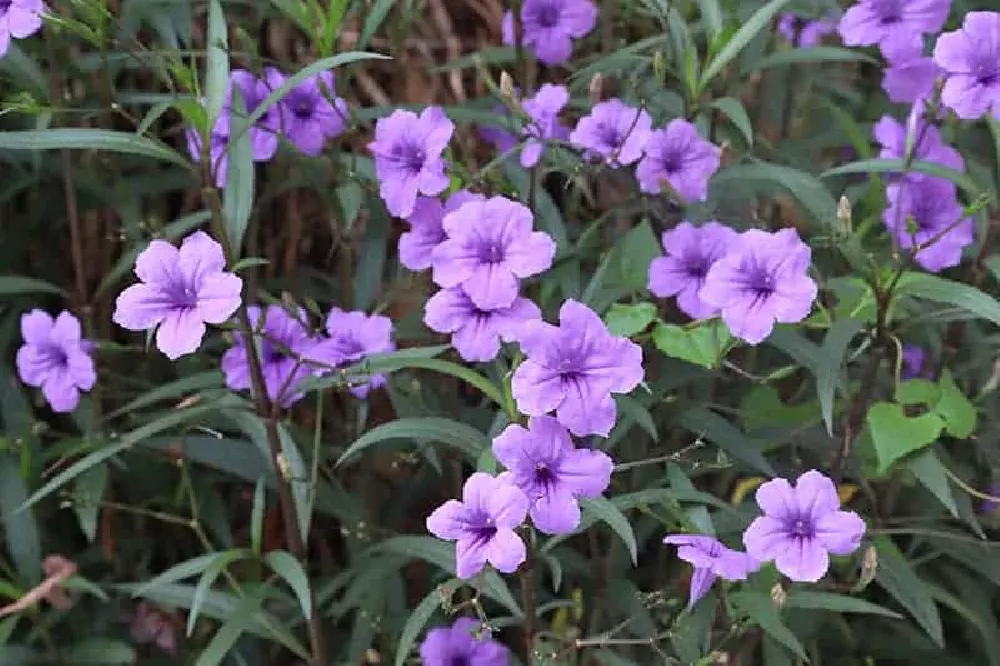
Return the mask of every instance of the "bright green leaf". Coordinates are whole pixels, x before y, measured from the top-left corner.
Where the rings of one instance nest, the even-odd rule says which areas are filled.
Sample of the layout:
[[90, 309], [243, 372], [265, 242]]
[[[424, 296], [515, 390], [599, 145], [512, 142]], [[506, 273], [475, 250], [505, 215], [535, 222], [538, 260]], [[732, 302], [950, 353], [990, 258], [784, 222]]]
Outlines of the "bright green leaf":
[[880, 475], [889, 470], [895, 462], [908, 455], [925, 448], [936, 441], [945, 425], [937, 414], [929, 413], [914, 417], [907, 417], [899, 404], [880, 402], [871, 406], [868, 412], [867, 419], [872, 441], [877, 455]]
[[731, 338], [727, 328], [717, 320], [710, 320], [691, 327], [686, 327], [660, 322], [653, 331], [653, 342], [658, 349], [669, 356], [683, 360], [709, 369], [717, 367]]
[[975, 407], [957, 386], [949, 370], [945, 369], [942, 373], [938, 386], [940, 390], [940, 399], [934, 407], [934, 412], [944, 420], [945, 429], [951, 436], [961, 439], [969, 438], [976, 428], [977, 415]]
[[657, 316], [656, 306], [651, 303], [644, 302], [633, 304], [614, 303], [604, 316], [604, 320], [610, 332], [614, 335], [628, 337], [642, 332]]
[[705, 69], [699, 82], [698, 89], [704, 91], [712, 81], [743, 49], [752, 40], [763, 30], [770, 25], [772, 20], [776, 14], [792, 0], [771, 0], [761, 7], [746, 21], [739, 28], [719, 51], [715, 58]]

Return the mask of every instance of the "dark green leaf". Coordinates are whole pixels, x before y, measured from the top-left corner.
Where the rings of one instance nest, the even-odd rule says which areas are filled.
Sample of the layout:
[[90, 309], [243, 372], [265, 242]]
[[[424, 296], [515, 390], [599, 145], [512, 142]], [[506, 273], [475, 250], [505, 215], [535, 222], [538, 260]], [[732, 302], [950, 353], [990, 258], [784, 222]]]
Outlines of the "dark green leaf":
[[959, 514], [944, 466], [932, 449], [927, 449], [907, 460], [906, 466], [924, 487], [928, 489], [948, 510], [957, 519]]
[[737, 129], [741, 132], [748, 145], [752, 147], [754, 143], [754, 133], [751, 121], [743, 104], [737, 99], [730, 97], [724, 97], [713, 100], [711, 107], [717, 109], [726, 115]]
[[619, 537], [625, 545], [634, 565], [637, 565], [637, 546], [634, 532], [629, 522], [618, 508], [604, 497], [597, 497], [593, 498], [583, 498], [579, 500], [582, 512], [591, 513], [601, 521], [606, 523]]
[[417, 639], [435, 612], [442, 606], [443, 596], [440, 588], [433, 588], [409, 615], [397, 641], [396, 648], [395, 666], [404, 666]]
[[822, 344], [816, 377], [817, 383], [817, 392], [823, 420], [829, 435], [833, 434], [833, 411], [836, 388], [843, 385], [842, 370], [848, 346], [855, 335], [863, 329], [864, 321], [848, 317], [839, 319], [831, 326]]
[[19, 574], [28, 585], [38, 585], [42, 579], [42, 551], [40, 537], [33, 510], [19, 510], [27, 498], [27, 491], [21, 474], [20, 461], [18, 456], [2, 452], [0, 456], [0, 510], [3, 516], [4, 534], [8, 550]]
[[804, 649], [798, 639], [783, 622], [779, 613], [769, 596], [760, 592], [745, 590], [730, 595], [730, 601], [748, 617], [756, 623], [768, 635], [803, 659], [807, 659]]
[[307, 620], [312, 616], [312, 596], [308, 576], [301, 563], [289, 553], [282, 551], [274, 551], [267, 554], [264, 559], [274, 572], [284, 580], [292, 589], [298, 598], [303, 615]]
[[120, 132], [96, 129], [54, 128], [56, 129], [0, 132], [0, 149], [13, 150], [50, 150], [73, 149], [93, 150], [135, 155], [157, 159], [187, 169], [191, 168], [188, 161], [165, 145], [130, 132]]
[[727, 166], [712, 176], [711, 189], [718, 193], [730, 187], [751, 187], [764, 194], [773, 195], [775, 191], [786, 192], [795, 198], [804, 211], [808, 212], [819, 225], [825, 225], [836, 219], [836, 202], [826, 187], [814, 176], [796, 168], [760, 162]]
[[717, 446], [734, 458], [741, 461], [753, 469], [771, 476], [775, 475], [774, 469], [762, 454], [760, 443], [750, 439], [721, 416], [705, 408], [699, 407], [687, 410], [680, 416], [679, 424], [699, 437], [703, 437]]
[[902, 619], [901, 615], [893, 611], [865, 600], [835, 593], [800, 589], [793, 589], [788, 594], [783, 607], [788, 608], [827, 610], [839, 613], [873, 614], [896, 619]]
[[27, 294], [50, 294], [64, 296], [67, 295], [63, 290], [56, 286], [39, 279], [19, 276], [11, 276], [0, 276], [0, 296]]
[[485, 449], [490, 447], [489, 439], [475, 428], [454, 420], [436, 417], [416, 417], [399, 419], [382, 424], [364, 434], [352, 444], [337, 461], [338, 467], [375, 444], [391, 440], [421, 440], [438, 441], [456, 449], [462, 453], [474, 464]]
[[209, 127], [212, 127], [215, 121], [221, 114], [227, 92], [229, 75], [229, 63], [227, 25], [220, 0], [209, 0], [208, 9], [207, 34], [207, 53], [204, 96], [206, 100], [206, 109]]
[[806, 65], [815, 63], [834, 62], [855, 62], [878, 63], [875, 59], [862, 51], [830, 46], [817, 46], [806, 48], [798, 48], [775, 52], [756, 61], [743, 68], [742, 74], [746, 75], [752, 72], [775, 67], [794, 65]]
[[903, 555], [888, 537], [878, 536], [875, 541], [878, 554], [878, 562], [876, 574], [876, 581], [909, 612], [932, 640], [940, 647], [944, 646], [943, 630], [939, 613], [932, 596], [927, 587], [914, 571]]
[[745, 46], [770, 24], [773, 18], [791, 0], [772, 0], [761, 7], [746, 21], [739, 28], [719, 51], [713, 60], [705, 69], [699, 81], [698, 89], [704, 91], [715, 77], [742, 51]]
[[243, 241], [249, 222], [253, 206], [255, 173], [250, 135], [237, 120], [246, 114], [245, 103], [240, 95], [238, 86], [233, 86], [232, 109], [234, 125], [239, 128], [234, 134], [235, 138], [229, 141], [227, 148], [228, 162], [223, 199], [226, 227], [226, 237], [232, 257], [238, 259], [241, 254]]

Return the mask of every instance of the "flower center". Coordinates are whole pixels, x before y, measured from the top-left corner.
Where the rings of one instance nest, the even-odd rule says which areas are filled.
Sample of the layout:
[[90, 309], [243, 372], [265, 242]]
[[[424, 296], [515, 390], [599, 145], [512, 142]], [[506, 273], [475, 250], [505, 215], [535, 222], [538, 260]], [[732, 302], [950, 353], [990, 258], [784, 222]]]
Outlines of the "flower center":
[[814, 529], [811, 521], [799, 517], [790, 523], [789, 527], [791, 535], [796, 538], [813, 538], [815, 535]]
[[268, 340], [265, 339], [260, 341], [260, 356], [263, 364], [265, 365], [278, 363], [284, 360], [286, 356], [280, 348]]
[[548, 488], [555, 480], [555, 475], [546, 462], [537, 462], [535, 466], [535, 481], [541, 486]]
[[540, 27], [545, 28], [553, 28], [559, 23], [560, 15], [560, 7], [555, 3], [550, 2], [541, 5], [537, 11], [537, 22]]
[[[44, 359], [47, 366], [54, 367], [65, 367], [68, 363], [68, 356], [65, 350], [60, 346], [51, 343], [41, 346], [40, 350], [40, 354]], [[3, 6], [0, 6], [0, 10], [2, 10]]]
[[171, 304], [175, 307], [180, 308], [192, 308], [196, 306], [198, 301], [198, 291], [193, 285], [184, 282], [174, 285], [170, 293]]
[[425, 151], [419, 145], [411, 143], [404, 143], [396, 147], [393, 152], [393, 156], [395, 160], [401, 167], [406, 172], [412, 175], [416, 175], [423, 169], [426, 158]]
[[975, 65], [974, 69], [977, 83], [984, 86], [988, 86], [997, 83], [1000, 78], [1000, 66], [991, 59], [985, 58], [981, 58]]
[[463, 655], [457, 655], [459, 656], [454, 656], [450, 659], [449, 666], [471, 666], [470, 662], [467, 656]]
[[617, 127], [609, 126], [604, 126], [604, 140], [607, 145], [613, 149], [619, 148], [623, 141], [624, 137]]
[[10, 8], [13, 3], [13, 0], [0, 0], [0, 16], [5, 16], [8, 12]]
[[686, 258], [686, 269], [689, 276], [702, 281], [707, 275], [711, 263], [703, 255], [694, 255]]
[[293, 105], [293, 113], [296, 118], [303, 120], [310, 118], [313, 113], [313, 106], [307, 99], [302, 99]]
[[746, 285], [748, 290], [752, 292], [756, 300], [764, 300], [770, 297], [776, 291], [776, 285], [773, 275], [765, 267], [757, 265], [752, 265], [747, 272]]
[[881, 0], [874, 8], [876, 14], [883, 25], [897, 23], [901, 21], [903, 13], [903, 8], [904, 0]]
[[661, 163], [665, 173], [672, 174], [678, 173], [681, 169], [682, 163], [682, 159], [678, 152], [671, 149], [666, 149], [661, 156]]
[[499, 241], [495, 240], [483, 242], [478, 249], [478, 257], [481, 262], [491, 264], [498, 264], [503, 262], [505, 258], [505, 248]]

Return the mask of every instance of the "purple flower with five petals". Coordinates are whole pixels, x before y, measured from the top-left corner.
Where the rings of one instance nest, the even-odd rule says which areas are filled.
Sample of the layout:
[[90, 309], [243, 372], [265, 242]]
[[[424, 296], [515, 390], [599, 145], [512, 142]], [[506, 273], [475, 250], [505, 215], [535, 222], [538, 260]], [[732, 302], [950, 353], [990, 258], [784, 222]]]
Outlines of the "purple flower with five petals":
[[624, 338], [611, 335], [598, 315], [580, 302], [569, 299], [560, 308], [560, 323], [559, 327], [540, 321], [530, 321], [522, 325], [516, 333], [517, 340], [527, 357], [513, 373], [512, 390], [519, 411], [530, 416], [539, 416], [555, 411], [557, 420], [577, 436], [592, 434], [607, 436], [615, 422], [616, 406], [611, 393], [627, 393], [636, 387], [643, 378], [642, 347]]
[[652, 122], [648, 112], [627, 105], [619, 99], [615, 98], [596, 104], [590, 114], [580, 119], [575, 128], [570, 134], [569, 139], [573, 145], [583, 149], [586, 157], [601, 156], [613, 168], [630, 164], [640, 159], [650, 134]]
[[141, 282], [125, 289], [117, 298], [113, 319], [121, 327], [135, 331], [157, 328], [156, 347], [172, 360], [197, 350], [206, 332], [206, 323], [222, 324], [235, 312], [241, 301], [242, 280], [234, 274], [225, 271], [225, 259], [221, 245], [203, 232], [199, 231], [186, 237], [179, 248], [163, 240], [154, 240], [137, 257], [134, 271]]
[[442, 539], [456, 541], [456, 576], [467, 580], [478, 574], [488, 562], [503, 573], [513, 573], [526, 559], [526, 546], [514, 530], [524, 522], [528, 509], [528, 500], [522, 491], [505, 479], [478, 472], [471, 475], [464, 484], [462, 501], [449, 500], [433, 511], [426, 521], [427, 531]]
[[548, 140], [565, 141], [569, 136], [569, 129], [559, 121], [559, 114], [569, 101], [569, 93], [565, 86], [550, 84], [544, 84], [533, 97], [523, 100], [522, 107], [530, 119], [523, 131], [526, 140], [521, 153], [520, 162], [523, 168], [532, 168], [539, 162], [544, 148], [544, 142]]
[[801, 475], [793, 486], [783, 478], [774, 479], [763, 484], [756, 492], [756, 502], [765, 514], [755, 519], [744, 533], [743, 541], [749, 555], [762, 562], [774, 560], [778, 570], [792, 580], [800, 582], [816, 582], [825, 575], [829, 566], [828, 554], [845, 555], [853, 553], [859, 547], [866, 528], [864, 521], [854, 512], [840, 510], [840, 502], [834, 483], [818, 471], [811, 470]]
[[781, 17], [778, 24], [778, 31], [792, 46], [803, 47], [813, 47], [819, 44], [823, 36], [835, 32], [837, 27], [837, 23], [834, 16], [827, 19], [807, 20], [791, 13], [784, 13]]
[[760, 563], [745, 553], [732, 550], [713, 537], [699, 535], [675, 534], [664, 538], [663, 543], [678, 546], [678, 557], [694, 566], [694, 571], [691, 577], [688, 608], [692, 608], [710, 589], [716, 578], [720, 577], [728, 581], [746, 580], [749, 574], [759, 569]]
[[[392, 339], [393, 324], [390, 318], [382, 315], [368, 315], [360, 311], [345, 311], [335, 307], [328, 314], [325, 325], [329, 338], [320, 343], [315, 354], [326, 361], [329, 365], [344, 366], [355, 363], [372, 354], [394, 351], [396, 346]], [[365, 381], [350, 388], [350, 392], [357, 398], [365, 398], [371, 390], [385, 385], [386, 379], [384, 374], [376, 374], [368, 377]]]
[[934, 60], [947, 75], [941, 95], [941, 102], [963, 119], [976, 119], [988, 112], [1000, 115], [1000, 13], [995, 12], [973, 11], [965, 15], [961, 29], [943, 34], [938, 38], [933, 54]]
[[[230, 86], [223, 114], [232, 113], [232, 90], [237, 89], [247, 114], [252, 113], [269, 94], [283, 83], [284, 77], [277, 69], [268, 67], [265, 72], [265, 79], [260, 79], [249, 71], [240, 69], [234, 70], [230, 73]], [[253, 159], [259, 162], [270, 160], [274, 155], [278, 147], [281, 122], [278, 105], [272, 105], [264, 114], [248, 131], [250, 139]]]
[[[524, 44], [531, 47], [537, 58], [546, 65], [553, 65], [568, 61], [572, 52], [572, 40], [582, 38], [592, 31], [596, 23], [598, 9], [591, 0], [525, 0], [521, 6], [520, 17], [521, 18]], [[513, 13], [509, 11], [504, 14], [502, 25], [502, 40], [505, 45], [515, 45], [515, 30]]]
[[541, 532], [548, 534], [570, 534], [579, 526], [581, 515], [578, 499], [598, 497], [607, 489], [614, 464], [608, 455], [600, 451], [583, 448], [577, 449], [567, 431], [556, 419], [547, 415], [530, 418], [527, 428], [512, 423], [494, 440], [492, 447], [497, 460], [511, 470], [505, 475], [528, 497], [530, 518]]
[[501, 196], [497, 196], [481, 201], [469, 201], [443, 218], [443, 226], [448, 238], [432, 250], [433, 281], [443, 287], [453, 287], [461, 285], [476, 306], [484, 310], [510, 307], [518, 296], [520, 278], [526, 278], [544, 271], [551, 266], [557, 248], [551, 237], [543, 232], [532, 231], [533, 219], [531, 211], [524, 205]]
[[645, 154], [637, 166], [636, 175], [642, 192], [649, 194], [659, 194], [665, 180], [674, 192], [686, 202], [703, 201], [707, 198], [708, 182], [720, 165], [720, 148], [702, 138], [693, 124], [681, 119], [675, 119], [669, 123], [665, 129], [652, 131], [645, 146]]
[[90, 341], [83, 339], [79, 320], [69, 312], [63, 311], [54, 319], [48, 314], [38, 308], [22, 315], [20, 326], [24, 344], [17, 350], [16, 363], [19, 377], [27, 385], [40, 388], [45, 399], [54, 412], [72, 412], [78, 405], [80, 392], [91, 391], [96, 381], [95, 365], [90, 353], [93, 345]]
[[718, 308], [704, 302], [699, 294], [711, 266], [726, 253], [727, 249], [739, 237], [736, 231], [715, 221], [711, 221], [697, 227], [685, 221], [663, 234], [662, 243], [667, 255], [653, 260], [649, 268], [648, 288], [655, 295], [662, 298], [676, 296], [679, 309], [694, 319], [702, 319], [718, 314]]
[[10, 38], [23, 39], [29, 37], [40, 29], [42, 25], [42, 15], [45, 10], [45, 6], [41, 0], [6, 0], [0, 3], [0, 59], [4, 56], [9, 48]]
[[508, 307], [489, 310], [479, 309], [460, 286], [440, 290], [428, 300], [425, 306], [424, 322], [430, 329], [440, 333], [452, 333], [452, 344], [464, 360], [470, 362], [488, 362], [498, 355], [501, 341], [514, 342], [514, 333], [523, 322], [541, 319], [541, 310], [529, 299], [519, 297]]
[[431, 268], [433, 249], [447, 238], [442, 224], [444, 216], [459, 209], [463, 205], [471, 201], [485, 201], [484, 195], [462, 190], [450, 195], [443, 206], [438, 198], [430, 197], [419, 197], [416, 202], [412, 214], [407, 218], [410, 228], [399, 237], [399, 257], [402, 265], [414, 271]]
[[421, 644], [419, 650], [422, 666], [509, 666], [509, 651], [501, 644], [491, 638], [481, 622], [471, 618], [462, 617], [456, 620], [452, 626], [432, 629]]
[[[327, 138], [336, 138], [346, 130], [348, 119], [348, 108], [346, 102], [335, 95], [335, 80], [332, 72], [326, 71], [306, 79], [289, 91], [282, 99], [279, 105], [283, 131], [288, 140], [306, 155], [318, 157]], [[280, 85], [281, 81], [269, 81], [270, 85]]]
[[974, 223], [971, 217], [965, 216], [963, 206], [958, 202], [955, 185], [949, 181], [939, 178], [915, 174], [903, 182], [889, 185], [886, 189], [888, 205], [883, 214], [882, 219], [900, 247], [906, 249], [920, 248], [915, 255], [916, 262], [928, 271], [936, 272], [960, 264], [963, 249], [974, 241]]
[[722, 318], [732, 335], [751, 344], [757, 344], [769, 336], [775, 323], [796, 323], [808, 316], [818, 292], [817, 284], [807, 274], [811, 259], [811, 250], [799, 237], [795, 229], [783, 229], [774, 233], [753, 229], [745, 232], [732, 242], [729, 252], [711, 266], [699, 295], [702, 301], [721, 310]]
[[861, 0], [848, 9], [841, 19], [838, 28], [844, 44], [848, 46], [865, 46], [878, 45], [886, 59], [892, 61], [906, 60], [920, 55], [922, 48], [922, 34], [935, 34], [941, 30], [949, 14], [950, 0]]

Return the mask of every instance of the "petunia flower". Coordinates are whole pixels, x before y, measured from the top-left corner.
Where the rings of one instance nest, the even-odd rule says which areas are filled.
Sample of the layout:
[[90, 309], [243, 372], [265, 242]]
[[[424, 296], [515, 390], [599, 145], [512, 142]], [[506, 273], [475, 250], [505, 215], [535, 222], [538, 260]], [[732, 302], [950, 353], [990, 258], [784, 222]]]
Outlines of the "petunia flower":
[[[247, 114], [252, 113], [269, 94], [283, 83], [284, 77], [276, 68], [266, 68], [264, 79], [259, 78], [247, 70], [237, 69], [230, 72], [230, 87], [224, 114], [232, 113], [232, 89], [238, 90]], [[279, 134], [282, 126], [278, 104], [270, 106], [262, 117], [248, 130], [254, 160], [259, 162], [268, 161], [274, 156], [279, 144]]]
[[445, 115], [441, 107], [429, 106], [419, 116], [409, 111], [397, 110], [390, 115], [377, 121], [374, 141], [368, 144], [369, 150], [374, 154], [376, 173], [380, 183], [380, 193], [390, 213], [396, 217], [407, 218], [412, 214], [418, 194], [433, 196], [440, 194], [450, 183], [445, 173], [446, 162], [441, 156], [453, 133], [454, 125]]
[[713, 220], [697, 227], [685, 221], [663, 234], [662, 243], [667, 255], [652, 260], [649, 269], [648, 289], [655, 295], [662, 298], [676, 296], [679, 309], [694, 319], [703, 319], [717, 314], [719, 309], [701, 300], [700, 292], [710, 267], [725, 254], [728, 248], [738, 237], [737, 232]]
[[179, 248], [163, 240], [153, 240], [137, 258], [134, 271], [141, 282], [125, 289], [117, 298], [113, 319], [121, 327], [135, 331], [157, 328], [156, 347], [172, 360], [197, 350], [206, 332], [206, 324], [223, 324], [239, 307], [241, 300], [242, 280], [234, 274], [225, 271], [225, 259], [221, 245], [204, 232], [198, 231], [186, 237]]
[[945, 73], [946, 78], [941, 94], [941, 100], [944, 106], [953, 110], [959, 118], [976, 119], [988, 112], [1000, 115], [1000, 12], [973, 11], [966, 14], [960, 29], [940, 35], [933, 51], [933, 59]]
[[599, 497], [608, 487], [613, 467], [612, 459], [604, 452], [583, 448], [577, 449], [567, 431], [556, 419], [549, 416], [538, 416], [529, 420], [527, 429], [514, 423], [493, 440], [493, 451], [498, 461], [508, 468], [508, 478], [528, 497], [530, 518], [541, 532], [548, 534], [567, 534], [579, 527], [581, 516], [578, 499]]
[[[368, 315], [359, 311], [347, 311], [334, 307], [328, 314], [325, 325], [329, 338], [321, 343], [313, 353], [331, 365], [343, 367], [360, 361], [372, 354], [395, 351], [395, 344], [392, 339], [393, 324], [390, 318], [380, 315]], [[349, 391], [357, 398], [365, 398], [371, 390], [385, 385], [386, 381], [385, 375], [377, 374], [368, 377], [363, 383], [352, 386]]]
[[823, 36], [835, 32], [837, 28], [837, 20], [832, 16], [826, 19], [807, 20], [791, 13], [783, 13], [778, 23], [778, 32], [792, 45], [798, 47], [811, 47], [819, 45]]
[[569, 129], [559, 121], [559, 114], [569, 101], [569, 93], [566, 87], [547, 83], [542, 85], [536, 94], [522, 101], [522, 107], [531, 119], [522, 131], [527, 139], [521, 153], [520, 162], [523, 168], [532, 168], [539, 162], [544, 148], [544, 142], [548, 140], [566, 141], [569, 136]]
[[[326, 71], [304, 80], [285, 95], [279, 104], [283, 131], [288, 140], [306, 155], [315, 156], [320, 154], [326, 139], [337, 137], [345, 131], [349, 112], [346, 102], [341, 98], [335, 96], [335, 81], [333, 72]], [[270, 85], [280, 85], [280, 81], [272, 81]]]
[[528, 320], [541, 320], [541, 310], [529, 299], [519, 297], [508, 307], [489, 310], [479, 309], [460, 286], [440, 290], [429, 299], [425, 306], [424, 322], [430, 329], [440, 333], [452, 333], [452, 344], [464, 360], [470, 362], [488, 362], [498, 355], [501, 341], [514, 342], [514, 333], [520, 325]]
[[78, 405], [80, 392], [91, 391], [96, 381], [96, 374], [94, 362], [90, 354], [92, 343], [82, 338], [80, 321], [69, 312], [63, 311], [54, 319], [47, 313], [37, 308], [22, 315], [20, 326], [24, 344], [17, 350], [16, 363], [19, 377], [27, 385], [40, 388], [45, 399], [54, 412], [72, 412]]
[[710, 267], [699, 295], [702, 301], [709, 305], [720, 309], [722, 318], [732, 335], [751, 344], [756, 344], [764, 340], [771, 332], [775, 323], [796, 323], [808, 316], [818, 292], [817, 285], [807, 274], [811, 259], [811, 250], [799, 237], [795, 229], [786, 229], [773, 233], [753, 229], [743, 233], [731, 244], [730, 251]]
[[889, 185], [886, 192], [888, 204], [881, 218], [901, 248], [912, 249], [931, 244], [916, 252], [915, 261], [928, 271], [937, 272], [960, 263], [963, 249], [974, 241], [974, 223], [971, 217], [965, 216], [963, 206], [958, 202], [955, 185], [944, 179], [920, 175], [912, 177], [903, 183]]
[[443, 218], [443, 226], [448, 238], [432, 250], [433, 281], [443, 287], [452, 287], [461, 285], [476, 306], [482, 309], [508, 308], [518, 296], [519, 284], [518, 278], [526, 278], [541, 273], [550, 267], [556, 251], [555, 243], [549, 235], [543, 232], [532, 231], [533, 215], [525, 205], [500, 196], [496, 196], [482, 201], [469, 201]]
[[[325, 358], [316, 350], [321, 339], [310, 334], [301, 320], [305, 318], [305, 311], [300, 309], [296, 318], [279, 305], [271, 305], [264, 308], [252, 304], [247, 309], [254, 336], [254, 340], [268, 398], [272, 401], [278, 401], [286, 408], [303, 397], [298, 389], [305, 379], [323, 374], [329, 370], [319, 363], [325, 363]], [[234, 332], [234, 345], [223, 354], [221, 365], [227, 387], [234, 390], [252, 389], [252, 380], [248, 357], [247, 341], [241, 332]]]
[[[555, 65], [568, 61], [572, 53], [572, 40], [584, 37], [594, 29], [598, 13], [596, 5], [590, 0], [526, 0], [522, 3], [520, 13], [523, 35], [523, 43], [531, 48], [538, 60], [547, 65]], [[504, 14], [502, 25], [502, 40], [505, 45], [515, 45], [515, 30], [513, 13], [509, 11]]]
[[933, 91], [941, 70], [931, 57], [915, 57], [895, 63], [891, 63], [885, 68], [882, 83], [882, 87], [891, 101], [898, 103], [915, 103], [930, 96]]
[[421, 645], [419, 651], [423, 666], [509, 666], [509, 652], [504, 646], [491, 638], [484, 630], [483, 624], [479, 621], [471, 618], [464, 617], [456, 620], [451, 627], [440, 627], [430, 630]]
[[432, 264], [432, 250], [447, 238], [442, 224], [444, 216], [459, 209], [463, 205], [471, 201], [485, 201], [484, 195], [462, 190], [450, 195], [443, 205], [437, 197], [418, 197], [411, 215], [407, 218], [410, 228], [399, 237], [399, 258], [403, 266], [414, 271], [430, 268]]
[[781, 477], [762, 484], [756, 493], [756, 500], [764, 515], [755, 519], [744, 533], [743, 540], [749, 555], [762, 562], [774, 560], [778, 570], [792, 580], [802, 582], [816, 582], [825, 575], [829, 566], [828, 554], [847, 555], [857, 550], [865, 531], [865, 523], [856, 513], [840, 510], [840, 502], [834, 483], [818, 471], [810, 470], [800, 476], [794, 486]]
[[[885, 159], [894, 159], [905, 160], [908, 142], [912, 142], [912, 160], [937, 163], [960, 172], [964, 171], [965, 167], [963, 157], [955, 149], [944, 142], [937, 127], [926, 120], [919, 105], [915, 105], [909, 115], [906, 125], [887, 115], [882, 117], [873, 127], [873, 134], [876, 141], [881, 147], [879, 157]], [[918, 174], [909, 174], [908, 178], [916, 177]]]
[[611, 335], [597, 314], [580, 302], [571, 299], [564, 302], [559, 313], [560, 323], [559, 327], [540, 321], [530, 321], [522, 325], [515, 334], [527, 359], [516, 368], [512, 378], [512, 391], [519, 411], [530, 416], [539, 416], [555, 411], [557, 419], [576, 436], [595, 434], [607, 437], [615, 422], [616, 406], [611, 393], [627, 393], [636, 387], [643, 378], [642, 348], [627, 339]]
[[691, 577], [688, 608], [692, 608], [710, 589], [716, 578], [720, 577], [728, 581], [746, 580], [749, 574], [759, 569], [760, 563], [745, 553], [732, 550], [713, 537], [687, 534], [676, 534], [665, 536], [663, 543], [678, 546], [678, 557], [694, 566], [694, 571]]
[[10, 40], [27, 38], [39, 30], [42, 25], [42, 15], [45, 11], [45, 6], [41, 0], [6, 0], [0, 3], [0, 59], [4, 56], [9, 48]]
[[463, 487], [462, 500], [449, 500], [433, 511], [426, 521], [428, 531], [439, 538], [456, 542], [456, 575], [462, 579], [472, 578], [482, 570], [487, 562], [503, 573], [513, 573], [526, 560], [526, 546], [514, 530], [524, 522], [528, 508], [528, 500], [522, 491], [503, 479], [478, 472], [468, 478]]
[[878, 45], [888, 61], [906, 60], [921, 55], [923, 34], [938, 34], [947, 19], [951, 0], [860, 0], [849, 8], [841, 18], [838, 29], [844, 44], [848, 46], [865, 46]]
[[636, 174], [642, 193], [657, 194], [662, 190], [662, 182], [666, 181], [675, 193], [686, 202], [703, 201], [707, 198], [708, 182], [720, 165], [720, 148], [702, 138], [694, 125], [682, 119], [675, 119], [669, 123], [665, 129], [651, 132], [645, 145], [644, 154], [636, 169]]
[[[228, 166], [228, 147], [230, 131], [230, 118], [228, 113], [222, 113], [215, 122], [209, 134], [209, 148], [211, 169], [216, 187], [222, 188], [226, 186]], [[194, 127], [190, 127], [185, 130], [185, 135], [188, 152], [194, 162], [200, 163], [202, 159], [202, 136]]]
[[590, 114], [580, 119], [569, 137], [571, 144], [584, 150], [585, 157], [601, 156], [612, 168], [633, 163], [640, 159], [651, 131], [651, 118], [647, 112], [627, 105], [619, 99], [613, 99], [595, 104]]

